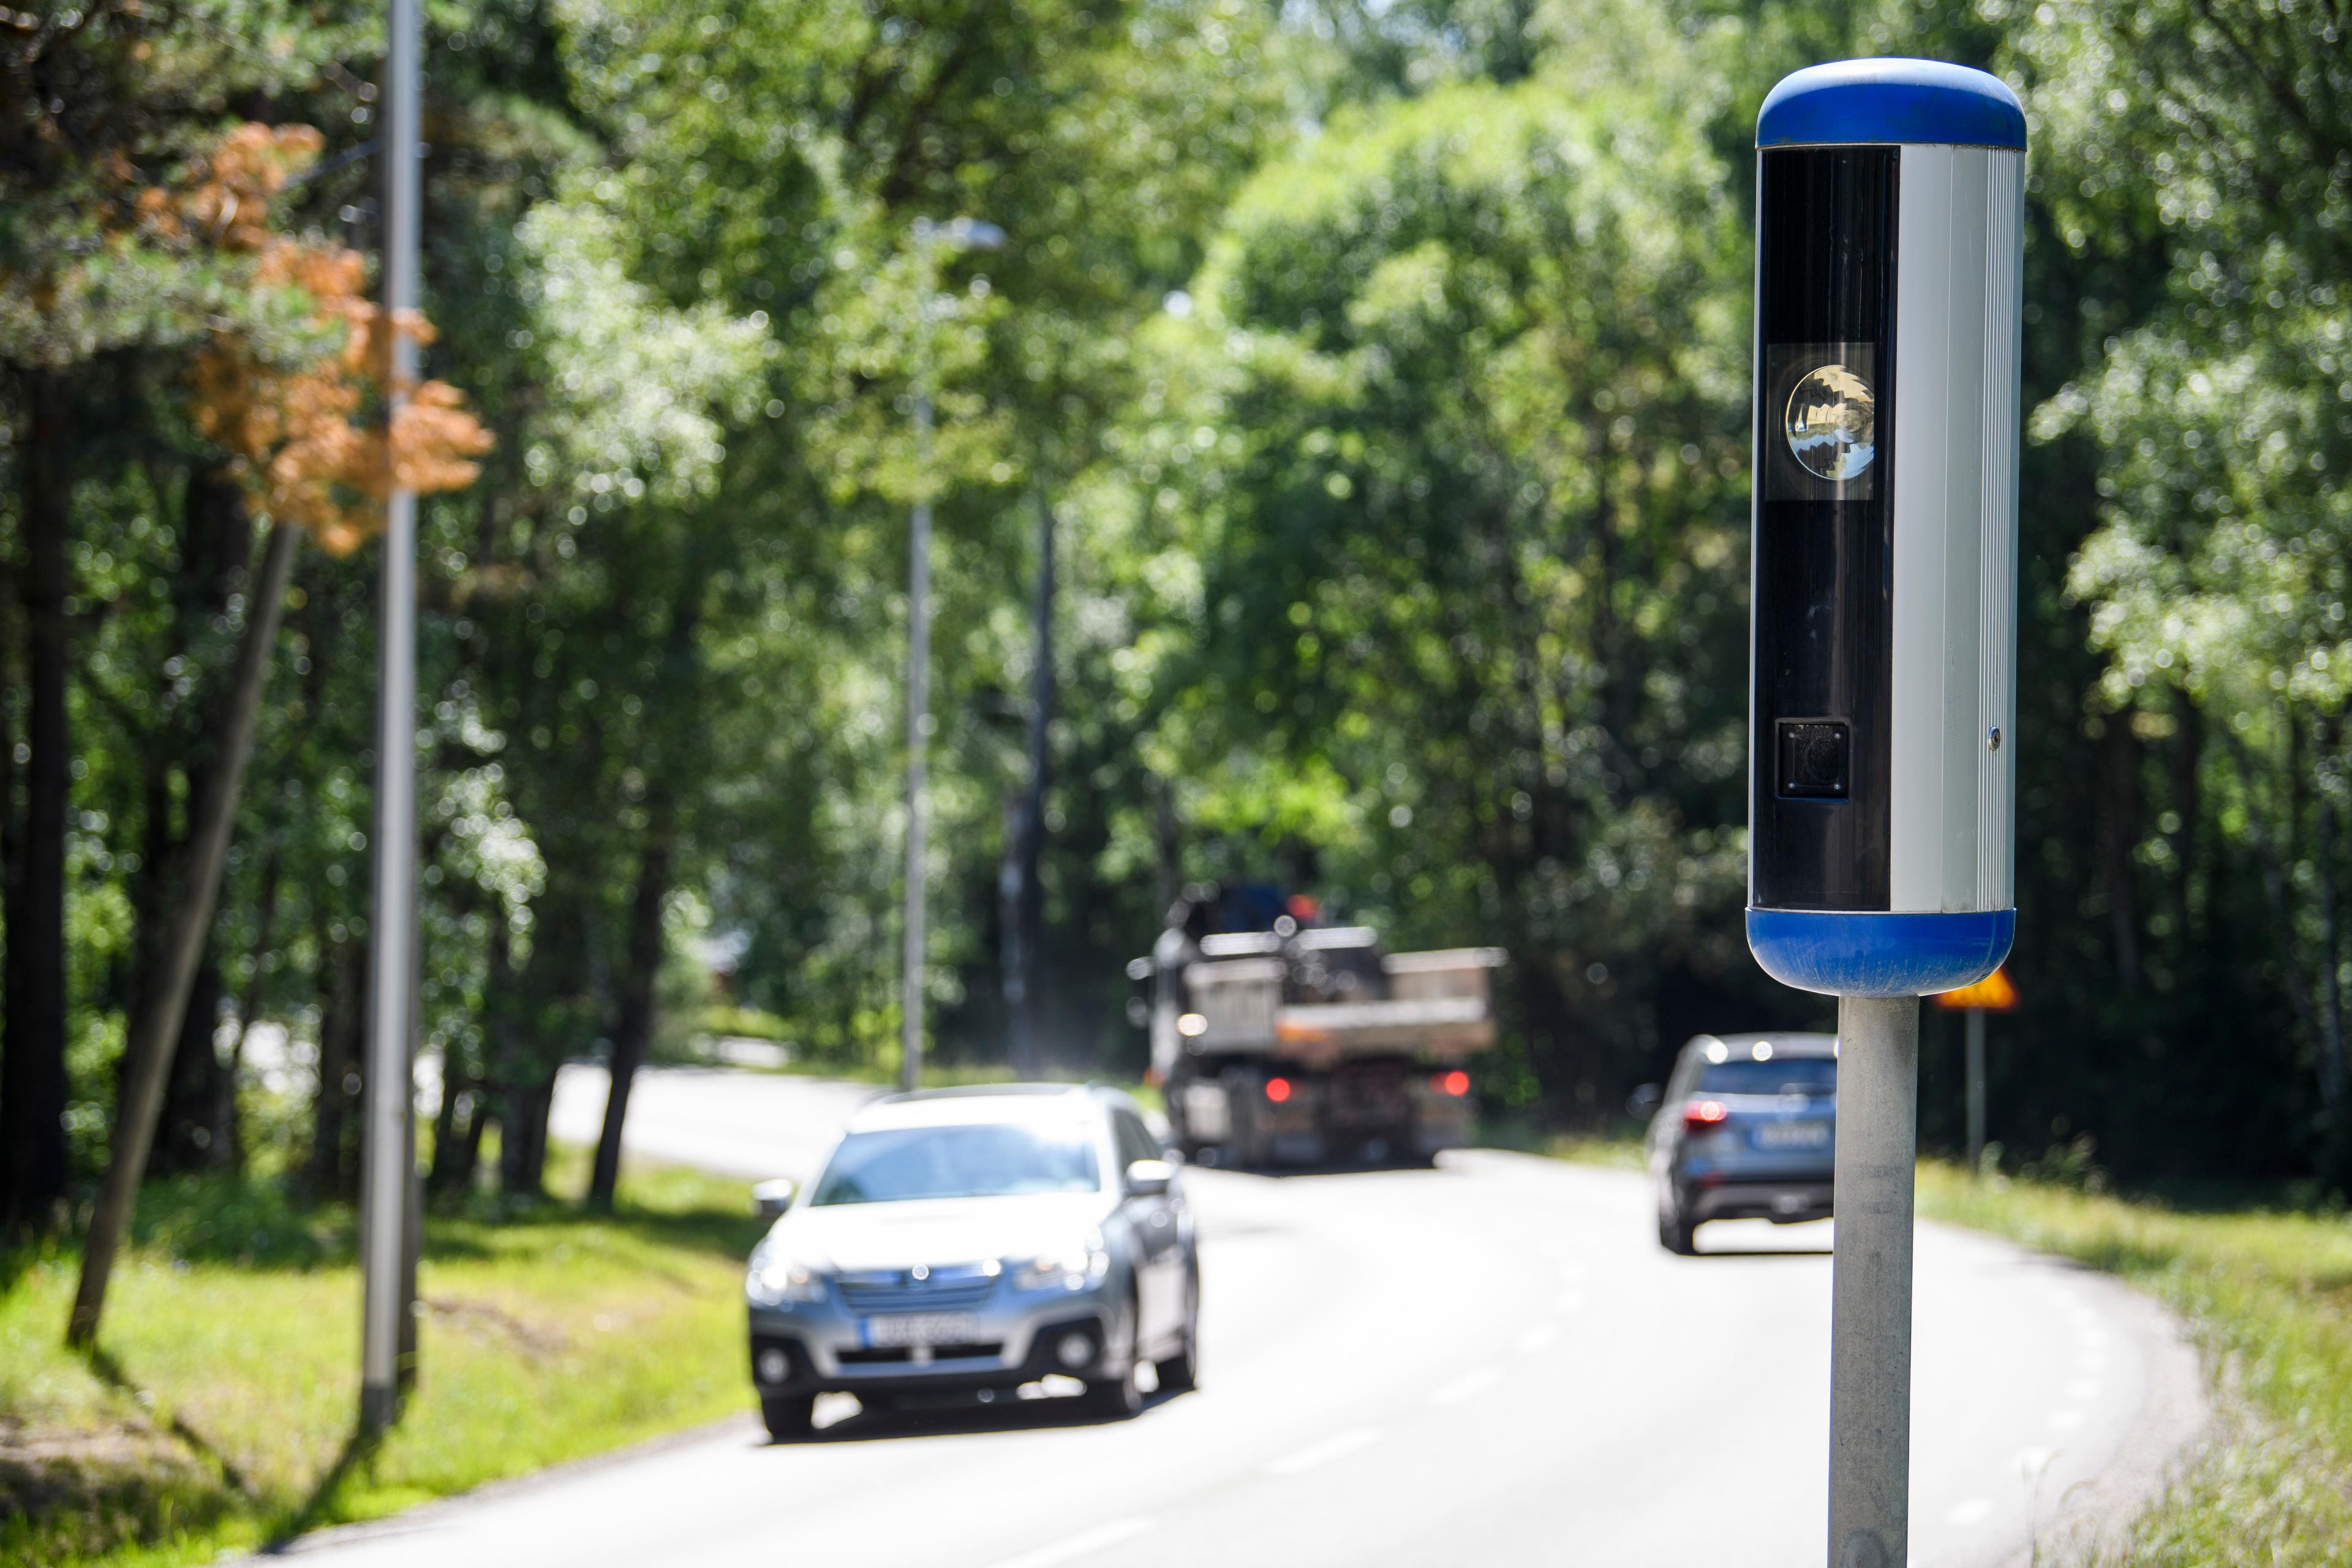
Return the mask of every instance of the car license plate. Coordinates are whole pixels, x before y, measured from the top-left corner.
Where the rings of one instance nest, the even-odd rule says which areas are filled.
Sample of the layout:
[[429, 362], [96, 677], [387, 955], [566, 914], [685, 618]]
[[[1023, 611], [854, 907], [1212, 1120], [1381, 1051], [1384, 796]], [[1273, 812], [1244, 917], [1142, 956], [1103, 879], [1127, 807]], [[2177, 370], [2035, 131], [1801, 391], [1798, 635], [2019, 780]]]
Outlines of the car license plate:
[[895, 1348], [971, 1342], [981, 1339], [977, 1321], [972, 1314], [958, 1312], [896, 1314], [863, 1319], [863, 1340], [866, 1348]]
[[1753, 1139], [1756, 1148], [1774, 1150], [1818, 1150], [1829, 1147], [1831, 1141], [1831, 1124], [1817, 1121], [1766, 1122], [1754, 1129]]

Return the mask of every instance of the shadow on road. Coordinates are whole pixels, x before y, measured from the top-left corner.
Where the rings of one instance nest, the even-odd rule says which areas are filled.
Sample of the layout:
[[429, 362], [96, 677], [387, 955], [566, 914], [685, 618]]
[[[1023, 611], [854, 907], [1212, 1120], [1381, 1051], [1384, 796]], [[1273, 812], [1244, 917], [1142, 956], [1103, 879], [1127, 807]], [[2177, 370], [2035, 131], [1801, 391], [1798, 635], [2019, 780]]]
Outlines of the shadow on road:
[[1431, 1173], [1444, 1169], [1433, 1157], [1422, 1156], [1320, 1162], [1315, 1163], [1250, 1165], [1201, 1162], [1192, 1168], [1228, 1174], [1281, 1180], [1381, 1173]]
[[764, 1447], [787, 1448], [916, 1438], [989, 1434], [1010, 1434], [1125, 1424], [1128, 1420], [1150, 1420], [1155, 1411], [1185, 1395], [1163, 1392], [1148, 1396], [1140, 1414], [1119, 1419], [1092, 1412], [1076, 1396], [1055, 1396], [1025, 1399], [1002, 1396], [986, 1405], [974, 1398], [930, 1400], [919, 1405], [861, 1406], [856, 1414], [822, 1426], [807, 1437], [769, 1441]]
[[1780, 1223], [1759, 1219], [1743, 1218], [1714, 1221], [1699, 1233], [1704, 1249], [1693, 1256], [1697, 1259], [1717, 1258], [1729, 1260], [1784, 1258], [1819, 1258], [1833, 1256], [1833, 1233], [1827, 1220], [1813, 1219]]

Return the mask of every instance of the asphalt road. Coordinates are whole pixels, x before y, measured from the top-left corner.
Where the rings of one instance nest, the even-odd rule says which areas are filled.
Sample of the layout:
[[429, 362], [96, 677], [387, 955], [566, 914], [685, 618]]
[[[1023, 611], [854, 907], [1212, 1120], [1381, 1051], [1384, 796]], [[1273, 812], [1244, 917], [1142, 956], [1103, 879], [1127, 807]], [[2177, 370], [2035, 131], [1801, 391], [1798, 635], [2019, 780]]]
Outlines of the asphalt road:
[[[943, 1419], [873, 1415], [828, 1399], [815, 1441], [772, 1446], [750, 1418], [305, 1542], [297, 1550], [355, 1568], [528, 1563], [1023, 1568], [1098, 1562], [1128, 1568], [1733, 1564], [1817, 1568], [1824, 1557], [1830, 1226], [1713, 1225], [1700, 1233], [1707, 1257], [1675, 1259], [1654, 1244], [1646, 1185], [1639, 1175], [1484, 1152], [1446, 1157], [1440, 1169], [1287, 1176], [1188, 1172], [1203, 1241], [1203, 1385], [1122, 1424], [1087, 1423], [1048, 1399]], [[2088, 1529], [2126, 1513], [2198, 1431], [2204, 1415], [2194, 1363], [2160, 1311], [2112, 1283], [1980, 1237], [1928, 1226], [1917, 1244], [1912, 1563], [1939, 1568], [2021, 1562], [2037, 1531]], [[774, 1076], [667, 1071], [647, 1076], [632, 1102], [631, 1148], [751, 1177], [808, 1173], [837, 1121], [871, 1090]], [[557, 1136], [593, 1137], [604, 1087], [593, 1072], [569, 1076], [557, 1099]]]

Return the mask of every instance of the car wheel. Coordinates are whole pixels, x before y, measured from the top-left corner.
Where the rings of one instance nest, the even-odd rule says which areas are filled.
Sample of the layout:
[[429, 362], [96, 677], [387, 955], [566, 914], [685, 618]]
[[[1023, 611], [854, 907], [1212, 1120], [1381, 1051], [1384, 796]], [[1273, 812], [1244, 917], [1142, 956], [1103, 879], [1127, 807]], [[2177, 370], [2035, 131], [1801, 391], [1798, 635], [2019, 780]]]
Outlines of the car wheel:
[[1186, 1320], [1181, 1349], [1177, 1354], [1156, 1363], [1160, 1392], [1171, 1394], [1190, 1392], [1198, 1387], [1198, 1343], [1199, 1290], [1197, 1274], [1188, 1279]]
[[1696, 1256], [1695, 1226], [1684, 1217], [1679, 1209], [1661, 1209], [1658, 1226], [1659, 1241], [1666, 1250], [1677, 1256]]
[[1140, 1358], [1138, 1333], [1139, 1320], [1136, 1300], [1130, 1296], [1125, 1306], [1121, 1321], [1113, 1326], [1105, 1358], [1118, 1369], [1113, 1375], [1087, 1380], [1083, 1404], [1091, 1414], [1111, 1419], [1124, 1419], [1140, 1412], [1144, 1397], [1137, 1378], [1137, 1368]]
[[1086, 1408], [1096, 1415], [1115, 1420], [1131, 1417], [1141, 1410], [1144, 1400], [1136, 1374], [1136, 1363], [1130, 1359], [1122, 1375], [1087, 1382], [1084, 1400]]
[[763, 1421], [771, 1438], [781, 1443], [809, 1436], [814, 1429], [813, 1418], [815, 1396], [811, 1394], [764, 1399], [761, 1403]]

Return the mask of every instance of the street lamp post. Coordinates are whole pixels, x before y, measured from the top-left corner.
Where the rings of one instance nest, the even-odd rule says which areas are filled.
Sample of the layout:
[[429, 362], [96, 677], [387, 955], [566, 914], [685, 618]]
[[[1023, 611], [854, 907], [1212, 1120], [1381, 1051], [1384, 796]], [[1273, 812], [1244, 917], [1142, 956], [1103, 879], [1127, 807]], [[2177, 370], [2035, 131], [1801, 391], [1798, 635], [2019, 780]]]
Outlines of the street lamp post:
[[[412, 1276], [406, 1257], [414, 1168], [412, 1039], [415, 973], [415, 496], [398, 485], [395, 454], [394, 487], [388, 495], [381, 587], [380, 673], [371, 928], [371, 1022], [364, 1084], [361, 1243], [363, 1296], [360, 1427], [370, 1434], [391, 1425], [414, 1367]], [[416, 342], [407, 326], [417, 306], [418, 278], [420, 0], [390, 0], [383, 141], [385, 189], [383, 276], [392, 358], [388, 418], [396, 418], [415, 373]]]
[[955, 249], [999, 249], [1007, 237], [996, 225], [960, 216], [942, 226], [924, 217], [914, 224], [919, 317], [913, 381], [917, 493], [910, 518], [907, 773], [908, 817], [904, 881], [901, 1089], [910, 1091], [919, 1087], [924, 1042], [927, 930], [928, 747], [932, 726], [929, 696], [933, 412], [929, 384], [938, 246], [942, 240]]

